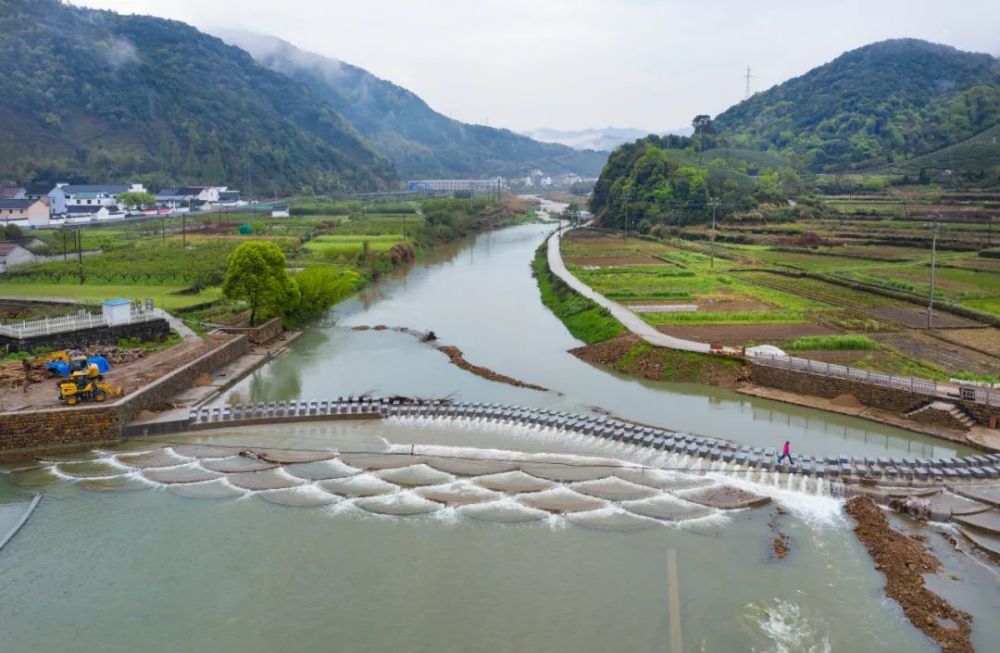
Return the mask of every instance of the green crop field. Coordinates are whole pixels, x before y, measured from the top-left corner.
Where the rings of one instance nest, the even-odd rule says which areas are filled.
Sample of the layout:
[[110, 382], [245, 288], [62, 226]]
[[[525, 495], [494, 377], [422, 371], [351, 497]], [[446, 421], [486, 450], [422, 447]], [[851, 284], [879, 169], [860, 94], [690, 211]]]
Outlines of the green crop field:
[[102, 284], [87, 283], [83, 285], [43, 283], [18, 283], [14, 284], [0, 284], [0, 296], [43, 298], [61, 298], [95, 303], [114, 298], [139, 299], [152, 298], [157, 306], [170, 310], [192, 306], [217, 300], [222, 297], [221, 289], [217, 287], [209, 288], [193, 294], [176, 294], [183, 290], [183, 286], [160, 285]]
[[328, 258], [335, 258], [341, 256], [349, 257], [358, 254], [362, 249], [365, 242], [367, 242], [371, 251], [387, 251], [397, 244], [404, 241], [402, 234], [382, 234], [369, 236], [349, 235], [321, 235], [304, 244], [306, 249]]

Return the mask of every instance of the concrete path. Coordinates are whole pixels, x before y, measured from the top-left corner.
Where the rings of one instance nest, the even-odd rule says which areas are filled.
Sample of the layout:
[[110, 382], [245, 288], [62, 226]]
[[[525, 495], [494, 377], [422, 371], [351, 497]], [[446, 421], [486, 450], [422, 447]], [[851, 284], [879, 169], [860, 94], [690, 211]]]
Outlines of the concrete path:
[[631, 332], [650, 344], [655, 346], [701, 353], [710, 353], [710, 344], [682, 339], [666, 335], [644, 321], [630, 309], [609, 299], [593, 290], [570, 273], [563, 262], [560, 249], [561, 232], [557, 231], [549, 238], [547, 251], [549, 267], [555, 274], [574, 290], [606, 309]]
[[185, 340], [200, 339], [198, 335], [180, 319], [170, 314], [162, 309], [158, 309], [164, 318], [173, 329]]

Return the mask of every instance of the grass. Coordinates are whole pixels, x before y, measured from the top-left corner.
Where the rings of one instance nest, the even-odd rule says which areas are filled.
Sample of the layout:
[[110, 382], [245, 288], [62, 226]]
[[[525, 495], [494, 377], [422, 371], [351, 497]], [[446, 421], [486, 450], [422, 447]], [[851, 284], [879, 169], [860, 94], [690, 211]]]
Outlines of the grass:
[[605, 310], [592, 301], [581, 296], [564, 285], [548, 271], [545, 250], [545, 243], [536, 252], [533, 267], [543, 304], [553, 312], [564, 324], [573, 336], [587, 344], [592, 344], [610, 339], [623, 333], [625, 328]]
[[737, 359], [714, 355], [659, 348], [655, 347], [644, 341], [640, 341], [632, 346], [625, 354], [614, 363], [614, 367], [619, 371], [649, 378], [651, 370], [659, 370], [657, 380], [677, 382], [714, 383], [724, 378], [736, 378], [742, 363]]
[[370, 249], [375, 252], [388, 251], [395, 245], [404, 241], [403, 235], [399, 234], [363, 235], [341, 235], [321, 235], [305, 243], [304, 247], [309, 250], [325, 257], [334, 258], [341, 256], [349, 257], [357, 254], [362, 250], [364, 242], [368, 242]]
[[114, 285], [92, 284], [76, 285], [66, 284], [24, 283], [0, 284], [0, 296], [47, 298], [68, 298], [86, 302], [99, 302], [112, 298], [121, 298], [138, 299], [152, 298], [157, 306], [169, 310], [177, 309], [218, 300], [222, 297], [221, 288], [213, 287], [194, 294], [174, 294], [183, 289], [179, 286], [157, 285], [132, 285], [120, 284]]
[[879, 345], [866, 336], [862, 335], [837, 335], [833, 336], [815, 336], [801, 337], [786, 345], [785, 349], [791, 350], [820, 351], [846, 351], [851, 350], [858, 351], [879, 349]]
[[797, 311], [780, 311], [771, 311], [670, 312], [640, 313], [640, 317], [649, 324], [658, 325], [714, 324], [723, 324], [736, 325], [800, 323], [805, 321], [805, 315]]

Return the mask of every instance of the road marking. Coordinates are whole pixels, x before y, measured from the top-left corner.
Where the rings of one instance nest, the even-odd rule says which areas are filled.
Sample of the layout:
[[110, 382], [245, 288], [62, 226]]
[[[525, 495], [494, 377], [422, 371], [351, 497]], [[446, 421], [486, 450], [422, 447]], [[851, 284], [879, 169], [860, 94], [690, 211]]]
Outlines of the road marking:
[[670, 653], [683, 653], [680, 608], [680, 596], [678, 580], [677, 559], [676, 550], [672, 548], [667, 551], [667, 569], [669, 596], [669, 619], [670, 641]]

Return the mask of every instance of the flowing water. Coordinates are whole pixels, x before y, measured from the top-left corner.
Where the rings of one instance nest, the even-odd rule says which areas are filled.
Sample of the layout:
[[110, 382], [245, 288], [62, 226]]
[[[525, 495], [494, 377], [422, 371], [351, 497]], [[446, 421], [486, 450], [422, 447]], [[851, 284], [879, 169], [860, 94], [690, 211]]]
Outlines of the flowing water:
[[[388, 420], [241, 428], [170, 439], [153, 452], [118, 450], [76, 454], [0, 475], [0, 539], [34, 492], [46, 494], [25, 527], [0, 552], [0, 650], [481, 651], [669, 651], [677, 634], [685, 651], [931, 651], [935, 649], [882, 594], [882, 580], [825, 485], [669, 456], [582, 436], [475, 420], [436, 421], [394, 417]], [[320, 399], [367, 392], [511, 403], [584, 411], [594, 406], [643, 422], [770, 447], [788, 438], [798, 450], [821, 454], [941, 456], [963, 451], [905, 431], [742, 396], [704, 386], [641, 382], [592, 367], [565, 352], [578, 344], [541, 305], [528, 267], [534, 250], [551, 227], [530, 225], [489, 234], [430, 259], [337, 307], [327, 322], [306, 332], [289, 352], [232, 389], [231, 400]], [[350, 326], [379, 324], [434, 330], [443, 343], [461, 347], [469, 361], [547, 388], [549, 392], [520, 389], [474, 377], [413, 336], [393, 331], [353, 331]], [[723, 483], [772, 497], [770, 507], [718, 511], [693, 503], [701, 488]], [[233, 455], [251, 447], [315, 452], [316, 461], [272, 463]], [[996, 626], [981, 618], [975, 634], [982, 651], [1000, 639]], [[791, 554], [775, 560], [770, 544], [779, 531], [789, 537]]]

